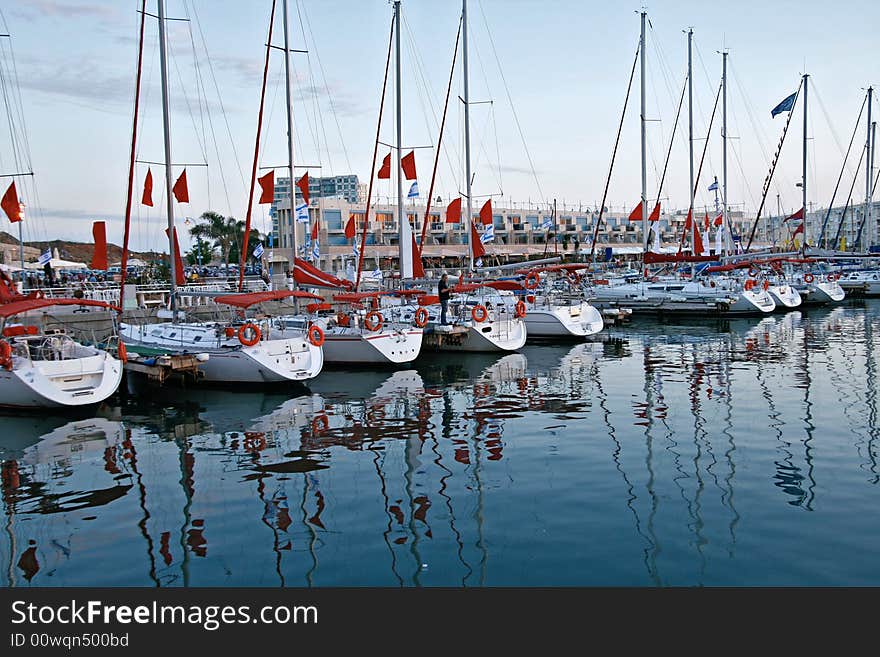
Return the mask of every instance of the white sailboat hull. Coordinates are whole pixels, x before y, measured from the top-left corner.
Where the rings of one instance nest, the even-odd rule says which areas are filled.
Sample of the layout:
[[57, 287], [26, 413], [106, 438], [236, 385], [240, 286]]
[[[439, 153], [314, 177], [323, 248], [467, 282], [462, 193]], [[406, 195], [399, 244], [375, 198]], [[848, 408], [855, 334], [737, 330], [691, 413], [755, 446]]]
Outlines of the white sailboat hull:
[[400, 364], [414, 361], [421, 351], [423, 330], [416, 328], [408, 328], [394, 331], [383, 331], [372, 333], [353, 330], [329, 331], [325, 333], [325, 340], [323, 345], [325, 362], [335, 364]]
[[88, 357], [53, 361], [32, 361], [15, 357], [12, 370], [0, 369], [0, 406], [14, 408], [50, 408], [81, 407], [102, 402], [115, 393], [120, 384], [123, 370], [122, 363], [104, 351]]
[[797, 307], [801, 305], [802, 301], [801, 297], [796, 288], [790, 285], [771, 285], [767, 290], [773, 299], [778, 309], [788, 309]]
[[296, 381], [305, 382], [317, 376], [323, 367], [324, 358], [322, 348], [314, 346], [302, 336], [263, 340], [252, 346], [243, 345], [234, 337], [218, 337], [216, 327], [210, 325], [192, 324], [157, 324], [136, 326], [121, 324], [120, 335], [131, 352], [143, 347], [155, 352], [163, 350], [180, 353], [208, 353], [208, 360], [200, 364], [205, 382], [223, 384], [246, 383], [280, 383]]
[[565, 305], [551, 305], [547, 307], [533, 308], [528, 309], [525, 318], [525, 323], [528, 338], [547, 338], [586, 337], [600, 332], [604, 327], [604, 321], [599, 311], [587, 302], [583, 302], [579, 304]]

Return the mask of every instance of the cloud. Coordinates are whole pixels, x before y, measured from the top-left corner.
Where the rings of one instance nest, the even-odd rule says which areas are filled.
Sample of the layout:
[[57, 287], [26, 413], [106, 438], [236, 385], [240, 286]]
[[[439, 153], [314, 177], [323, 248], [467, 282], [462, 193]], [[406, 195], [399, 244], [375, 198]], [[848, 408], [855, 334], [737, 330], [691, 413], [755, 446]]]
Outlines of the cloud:
[[27, 18], [48, 16], [58, 18], [98, 18], [108, 20], [112, 19], [117, 15], [116, 8], [110, 5], [76, 2], [63, 2], [59, 0], [29, 0], [27, 4], [16, 9], [12, 13], [18, 16]]
[[[492, 168], [502, 173], [517, 174], [532, 176], [533, 174], [532, 168], [505, 165], [500, 166], [493, 166]], [[535, 170], [535, 175], [540, 175], [540, 170]]]

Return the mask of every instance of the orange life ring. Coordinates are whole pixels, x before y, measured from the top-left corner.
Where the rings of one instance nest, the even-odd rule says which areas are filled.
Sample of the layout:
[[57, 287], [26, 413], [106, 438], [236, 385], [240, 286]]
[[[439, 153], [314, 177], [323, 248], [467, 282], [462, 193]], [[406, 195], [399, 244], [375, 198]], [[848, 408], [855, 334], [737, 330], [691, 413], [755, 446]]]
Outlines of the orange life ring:
[[423, 328], [427, 325], [429, 318], [429, 314], [427, 310], [423, 307], [419, 307], [415, 312], [414, 321], [414, 325], [419, 328]]
[[519, 299], [516, 304], [515, 309], [515, 313], [516, 317], [520, 318], [524, 318], [526, 316], [527, 308], [525, 302]]
[[123, 341], [119, 340], [117, 348], [117, 355], [119, 360], [123, 363], [127, 363], [127, 350], [125, 345]]
[[531, 271], [526, 276], [524, 285], [528, 289], [536, 289], [538, 286], [540, 281], [539, 276], [537, 272]]
[[480, 323], [484, 321], [488, 318], [488, 311], [484, 305], [478, 304], [472, 309], [471, 313], [472, 317], [475, 322]]
[[746, 291], [750, 291], [753, 288], [755, 284], [755, 280], [750, 278], [745, 281], [744, 288]]
[[763, 283], [763, 286], [762, 286], [765, 291], [769, 289], [770, 285], [769, 281], [765, 280]]
[[0, 341], [0, 365], [7, 370], [12, 370], [12, 347], [8, 342]]
[[317, 347], [319, 347], [323, 345], [325, 338], [324, 333], [320, 326], [313, 324], [308, 328], [308, 339], [311, 344]]
[[344, 312], [337, 313], [336, 321], [339, 326], [347, 327], [350, 326], [350, 317]]
[[828, 282], [834, 282], [840, 279], [840, 274], [838, 273], [829, 273], [827, 277]]
[[808, 272], [804, 276], [804, 281], [807, 283], [812, 283], [814, 280], [814, 275]]
[[[259, 342], [262, 336], [260, 327], [252, 322], [247, 322], [240, 327], [237, 334], [240, 343], [245, 346], [254, 346]], [[245, 337], [250, 330], [253, 334], [253, 337], [249, 338]]]
[[381, 330], [384, 322], [382, 315], [378, 311], [374, 310], [366, 315], [364, 322], [365, 328], [370, 331], [377, 332]]

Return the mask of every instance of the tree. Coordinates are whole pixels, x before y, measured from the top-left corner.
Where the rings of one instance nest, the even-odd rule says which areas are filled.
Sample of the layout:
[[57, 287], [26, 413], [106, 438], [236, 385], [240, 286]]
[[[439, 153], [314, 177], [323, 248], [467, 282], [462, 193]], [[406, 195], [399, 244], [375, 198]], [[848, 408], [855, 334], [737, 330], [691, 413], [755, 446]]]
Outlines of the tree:
[[187, 261], [190, 265], [208, 265], [212, 260], [216, 252], [216, 248], [214, 244], [203, 239], [199, 238], [186, 255]]
[[[231, 231], [233, 244], [233, 250], [228, 261], [231, 263], [239, 263], [244, 237], [245, 221], [239, 220], [234, 223]], [[253, 256], [253, 251], [262, 238], [258, 230], [251, 228], [248, 241], [248, 260]]]
[[199, 218], [199, 222], [189, 230], [193, 237], [207, 241], [215, 248], [220, 250], [222, 258], [227, 268], [231, 261], [230, 255], [235, 243], [237, 221], [234, 217], [226, 217], [212, 211], [206, 211]]

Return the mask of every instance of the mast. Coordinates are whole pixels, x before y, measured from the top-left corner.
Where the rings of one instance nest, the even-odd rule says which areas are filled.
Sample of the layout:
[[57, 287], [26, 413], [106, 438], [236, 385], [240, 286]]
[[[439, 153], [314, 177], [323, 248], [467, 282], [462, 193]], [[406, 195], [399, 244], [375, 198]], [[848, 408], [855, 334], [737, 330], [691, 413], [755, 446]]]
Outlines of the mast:
[[689, 171], [690, 175], [689, 182], [689, 197], [691, 212], [691, 233], [692, 255], [698, 255], [695, 248], [696, 244], [696, 216], [694, 205], [695, 200], [694, 187], [694, 169], [693, 146], [693, 96], [692, 73], [692, 43], [693, 29], [690, 27], [687, 33], [688, 39], [688, 101], [689, 115], [688, 119], [689, 133]]
[[646, 44], [645, 32], [646, 12], [642, 10], [641, 15], [640, 52], [640, 77], [641, 111], [640, 115], [641, 145], [641, 195], [642, 227], [643, 259], [648, 245], [648, 228], [647, 191], [646, 144], [646, 62], [645, 58]]
[[406, 229], [407, 218], [403, 200], [402, 151], [402, 124], [401, 37], [400, 0], [394, 0], [395, 42], [396, 109], [396, 122], [397, 150], [396, 159], [398, 232], [398, 263], [401, 281], [404, 277], [404, 272], [410, 269], [412, 265], [406, 266], [406, 252], [411, 249], [411, 240]]
[[295, 268], [295, 260], [297, 252], [297, 243], [295, 207], [296, 203], [295, 194], [294, 138], [294, 131], [292, 109], [291, 60], [291, 53], [289, 41], [288, 10], [288, 0], [282, 0], [284, 49], [285, 53], [285, 76], [288, 160], [290, 193], [290, 207], [289, 211], [291, 227], [291, 251], [292, 255], [291, 270], [294, 290], [297, 286], [296, 280], [292, 273]]
[[802, 232], [802, 246], [801, 251], [803, 251], [806, 244], [807, 200], [807, 168], [808, 112], [808, 74], [803, 74], [804, 110], [803, 136], [802, 187], [802, 201], [803, 215], [802, 222], [804, 229]]
[[467, 201], [466, 210], [467, 226], [466, 231], [467, 237], [469, 272], [474, 269], [473, 244], [471, 244], [472, 228], [471, 170], [470, 149], [469, 98], [468, 50], [467, 11], [467, 0], [462, 0], [463, 49], [462, 53], [463, 69], [463, 90], [465, 142], [466, 190]]
[[[873, 156], [874, 146], [872, 138], [872, 100], [873, 88], [869, 87], [867, 93], [867, 131], [866, 154], [866, 170], [865, 223], [868, 227], [869, 232], [871, 229], [871, 222], [872, 210], [871, 205], [873, 174]], [[869, 236], [868, 245], [870, 246], [871, 240]]]
[[172, 315], [172, 322], [177, 320], [176, 277], [176, 262], [172, 188], [173, 184], [171, 150], [169, 100], [164, 5], [164, 0], [157, 0], [158, 6], [159, 46], [161, 81], [165, 166], [166, 188], [166, 201], [170, 264], [170, 296]]
[[723, 96], [722, 101], [722, 156], [722, 226], [726, 232], [723, 234], [725, 255], [730, 254], [732, 243], [732, 236], [729, 228], [727, 187], [728, 183], [727, 170], [727, 60], [728, 54], [726, 50], [722, 54], [722, 92]]

